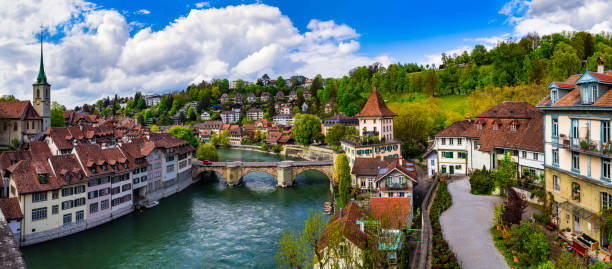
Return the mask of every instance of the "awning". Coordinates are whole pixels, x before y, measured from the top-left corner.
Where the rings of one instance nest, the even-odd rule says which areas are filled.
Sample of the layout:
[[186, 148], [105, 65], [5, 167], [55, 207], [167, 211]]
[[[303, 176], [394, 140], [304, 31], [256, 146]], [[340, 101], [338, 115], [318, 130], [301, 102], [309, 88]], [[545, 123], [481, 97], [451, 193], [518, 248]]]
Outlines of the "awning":
[[558, 205], [560, 206], [558, 207], [566, 211], [572, 212], [573, 215], [585, 220], [593, 224], [597, 224], [598, 215], [586, 209], [575, 205], [568, 201], [566, 201]]

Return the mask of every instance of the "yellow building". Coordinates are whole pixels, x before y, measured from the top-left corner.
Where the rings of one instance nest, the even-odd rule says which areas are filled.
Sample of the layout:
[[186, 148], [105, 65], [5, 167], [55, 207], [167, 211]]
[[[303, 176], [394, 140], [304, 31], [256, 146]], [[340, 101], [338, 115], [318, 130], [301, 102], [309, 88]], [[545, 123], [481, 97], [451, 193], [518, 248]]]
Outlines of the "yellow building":
[[598, 72], [586, 72], [581, 75], [575, 75], [562, 82], [552, 82], [549, 87], [551, 94], [539, 103], [538, 107], [544, 114], [545, 172], [545, 189], [554, 196], [553, 218], [561, 230], [569, 230], [568, 235], [575, 234], [574, 241], [582, 234], [591, 238], [607, 252], [609, 243], [607, 235], [602, 233], [597, 224], [597, 214], [612, 207], [611, 160], [612, 156], [611, 139], [612, 101], [612, 73], [603, 71], [603, 62], [599, 60], [600, 66]]
[[20, 241], [21, 245], [28, 245], [64, 236], [84, 230], [86, 226], [86, 179], [74, 155], [61, 155], [59, 156], [52, 156], [47, 160], [21, 160], [7, 169], [7, 175], [10, 179], [9, 198], [17, 197], [21, 211], [24, 217], [21, 223], [21, 229]]

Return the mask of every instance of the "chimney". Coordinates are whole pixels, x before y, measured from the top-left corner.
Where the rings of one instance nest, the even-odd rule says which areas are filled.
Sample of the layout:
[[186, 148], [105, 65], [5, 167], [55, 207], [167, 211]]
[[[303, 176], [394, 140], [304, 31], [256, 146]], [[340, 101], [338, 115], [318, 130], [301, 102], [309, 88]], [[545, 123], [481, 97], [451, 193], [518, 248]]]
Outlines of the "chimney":
[[467, 122], [471, 122], [471, 118], [469, 115], [465, 117], [465, 119]]
[[597, 72], [600, 73], [604, 73], [604, 60], [600, 55], [597, 60]]

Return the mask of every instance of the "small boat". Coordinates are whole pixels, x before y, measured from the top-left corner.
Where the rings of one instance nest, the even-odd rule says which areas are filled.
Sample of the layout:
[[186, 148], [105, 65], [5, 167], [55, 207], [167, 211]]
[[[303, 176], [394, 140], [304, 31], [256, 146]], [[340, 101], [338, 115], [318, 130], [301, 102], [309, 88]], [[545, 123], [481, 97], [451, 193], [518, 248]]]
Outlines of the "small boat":
[[157, 206], [159, 203], [159, 201], [155, 200], [157, 201], [152, 201], [145, 204], [146, 209], [147, 208], [151, 208]]

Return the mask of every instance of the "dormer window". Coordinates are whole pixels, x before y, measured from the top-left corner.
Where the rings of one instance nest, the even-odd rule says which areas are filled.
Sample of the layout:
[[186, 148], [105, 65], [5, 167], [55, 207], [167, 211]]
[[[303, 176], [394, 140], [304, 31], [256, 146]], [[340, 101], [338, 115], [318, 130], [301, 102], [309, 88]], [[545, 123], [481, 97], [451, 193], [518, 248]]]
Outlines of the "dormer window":
[[107, 170], [107, 164], [103, 164], [102, 166], [102, 170], [105, 171]]
[[583, 84], [581, 87], [581, 95], [582, 103], [585, 104], [592, 104], [598, 97], [598, 87], [597, 83], [592, 83], [588, 84]]
[[38, 180], [40, 184], [44, 184], [48, 183], [48, 174], [38, 174]]
[[478, 130], [482, 130], [483, 126], [482, 123], [478, 123], [480, 124], [477, 124], [477, 128]]
[[65, 176], [65, 180], [66, 182], [70, 182], [70, 179], [71, 177], [69, 173], [68, 172]]
[[128, 162], [124, 163], [124, 168], [127, 169], [128, 169], [128, 163], [126, 163]]
[[493, 126], [493, 130], [498, 130], [499, 129], [499, 125], [498, 124], [494, 124]]
[[516, 125], [515, 124], [511, 124], [510, 128], [512, 132], [513, 131], [516, 131]]
[[114, 166], [113, 164], [113, 169], [118, 171], [119, 169], [118, 170], [118, 166], [116, 163]]
[[555, 89], [551, 90], [551, 103], [555, 103], [558, 99], [558, 89]]

